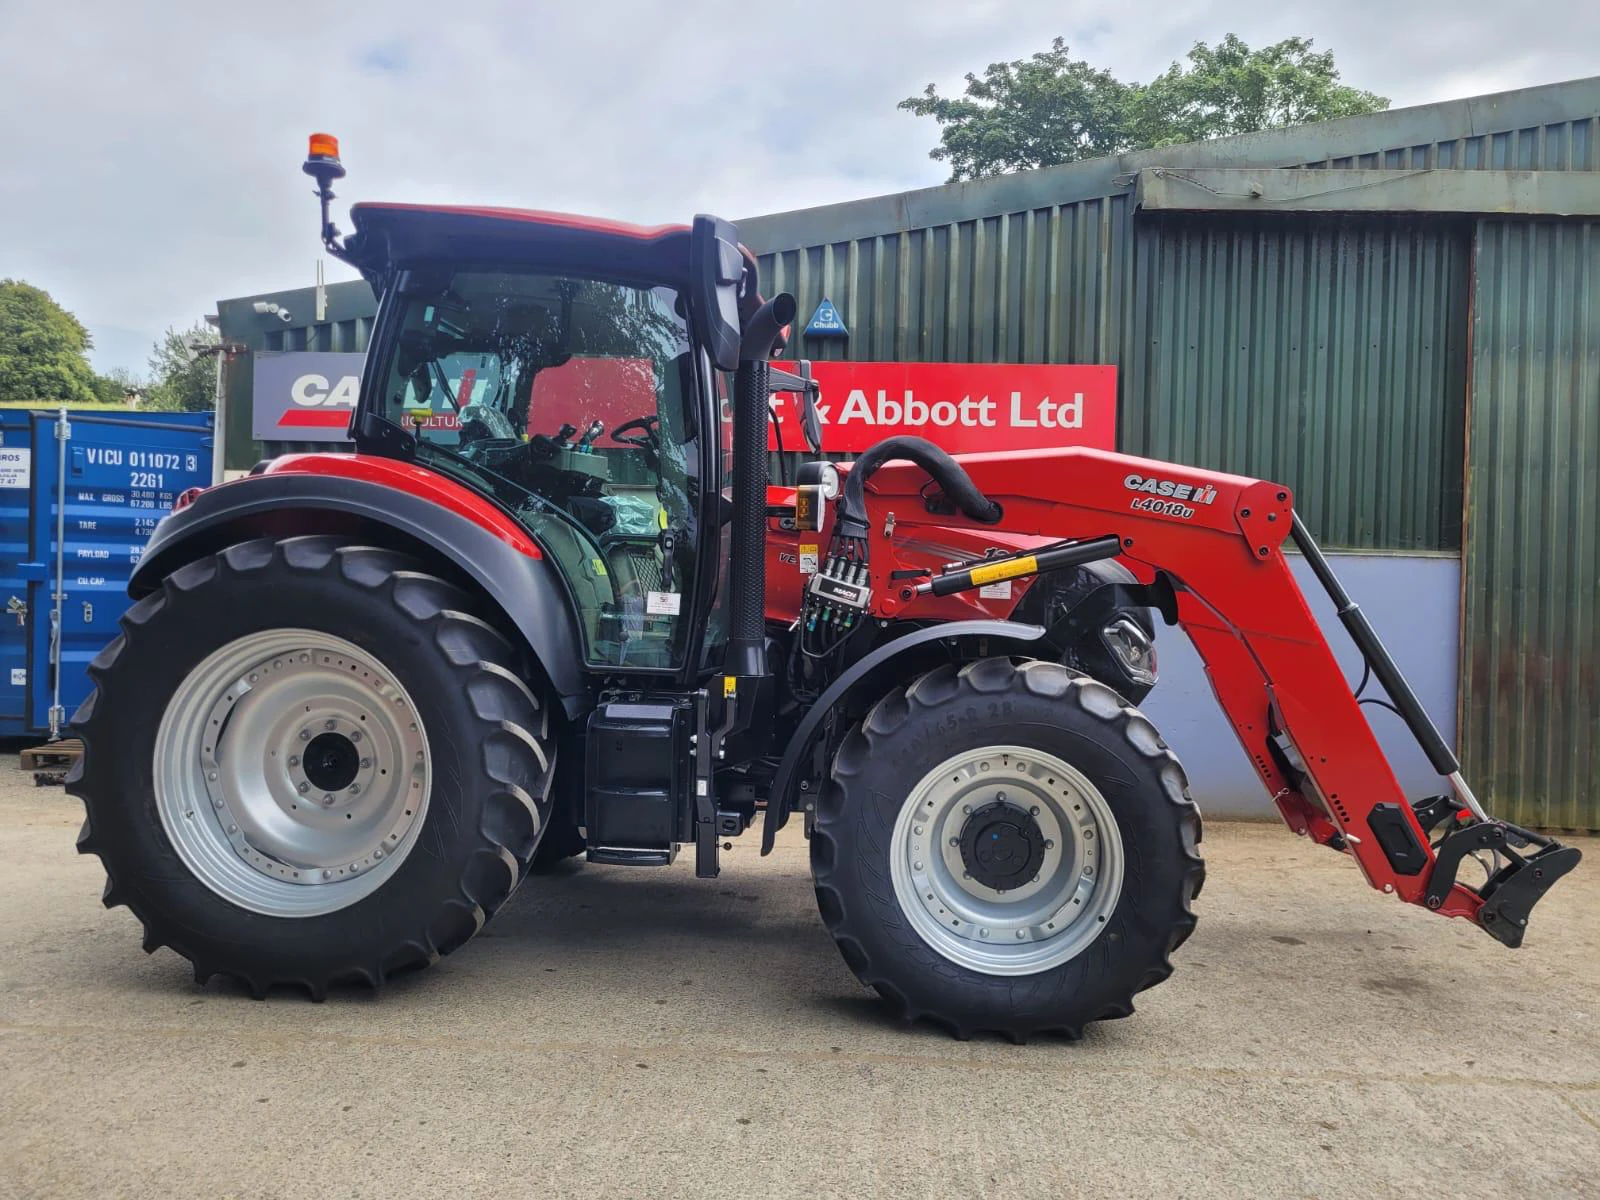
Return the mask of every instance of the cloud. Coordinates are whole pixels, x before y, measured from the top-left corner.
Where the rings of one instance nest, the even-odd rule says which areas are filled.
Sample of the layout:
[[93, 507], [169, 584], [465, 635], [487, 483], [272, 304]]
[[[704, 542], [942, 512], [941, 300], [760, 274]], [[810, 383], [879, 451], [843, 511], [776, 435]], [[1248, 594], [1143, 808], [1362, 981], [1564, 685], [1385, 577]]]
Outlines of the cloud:
[[0, 272], [46, 286], [98, 334], [97, 365], [144, 367], [138, 344], [213, 309], [218, 298], [311, 283], [317, 253], [315, 208], [299, 166], [310, 130], [339, 134], [351, 176], [342, 184], [340, 206], [353, 197], [491, 203], [585, 211], [644, 221], [681, 220], [697, 210], [748, 216], [939, 183], [945, 171], [926, 157], [936, 132], [894, 106], [930, 81], [957, 88], [964, 72], [1043, 49], [1054, 35], [1125, 78], [1149, 78], [1199, 40], [1236, 32], [1253, 44], [1300, 33], [1335, 51], [1347, 81], [1410, 104], [1591, 72], [1600, 19], [1589, 0], [1549, 0], [1537, 21], [1508, 21], [1499, 0], [1421, 0], [1408, 6], [1349, 0], [1337, 7], [1292, 0], [1266, 8], [1245, 0], [1105, 5], [1084, 0], [817, 0], [804, 6], [646, 0], [473, 0], [330, 4], [300, 0], [248, 6], [174, 0], [137, 6], [106, 0], [0, 0]]

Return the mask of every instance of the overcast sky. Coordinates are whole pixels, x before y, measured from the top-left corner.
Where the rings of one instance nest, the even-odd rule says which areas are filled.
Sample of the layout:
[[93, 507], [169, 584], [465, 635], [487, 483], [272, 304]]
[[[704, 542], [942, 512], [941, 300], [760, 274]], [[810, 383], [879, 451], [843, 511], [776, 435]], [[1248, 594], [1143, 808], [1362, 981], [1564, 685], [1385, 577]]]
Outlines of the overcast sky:
[[709, 210], [734, 218], [941, 183], [946, 169], [926, 157], [937, 129], [894, 106], [930, 81], [959, 89], [962, 73], [1039, 50], [1062, 34], [1074, 52], [1126, 79], [1148, 79], [1199, 40], [1235, 32], [1253, 45], [1302, 34], [1335, 51], [1346, 82], [1390, 96], [1397, 107], [1577, 77], [1600, 71], [1600, 7], [1591, 0], [1540, 0], [1537, 19], [1518, 18], [1503, 0], [1128, 0], [810, 0], [724, 4], [700, 0], [453, 0], [182, 2], [178, 0], [0, 0], [0, 274], [42, 285], [92, 329], [96, 367], [144, 369], [150, 343], [163, 328], [213, 312], [216, 299], [312, 283], [317, 250], [315, 206], [299, 168], [308, 131], [338, 134], [348, 169], [338, 207], [356, 198], [486, 203], [573, 210], [655, 222]]

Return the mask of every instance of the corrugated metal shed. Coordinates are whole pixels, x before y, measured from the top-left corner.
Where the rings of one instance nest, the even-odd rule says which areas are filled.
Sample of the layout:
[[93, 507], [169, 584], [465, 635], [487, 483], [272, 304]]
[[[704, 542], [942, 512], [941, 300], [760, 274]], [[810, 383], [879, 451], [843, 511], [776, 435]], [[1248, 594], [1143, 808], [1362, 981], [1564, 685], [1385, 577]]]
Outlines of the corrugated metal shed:
[[1494, 809], [1514, 821], [1552, 827], [1600, 827], [1600, 484], [1600, 222], [1494, 221], [1479, 223], [1474, 301], [1469, 485], [1466, 524], [1462, 744], [1469, 776]]
[[[257, 351], [317, 351], [364, 352], [371, 332], [377, 302], [369, 285], [362, 281], [343, 281], [326, 285], [322, 319], [317, 319], [317, 290], [314, 286], [218, 301], [218, 327], [223, 339], [246, 345], [252, 353], [230, 359], [224, 364], [225, 462], [230, 469], [245, 469], [263, 456], [263, 446], [251, 437], [251, 411], [253, 380], [253, 354]], [[327, 448], [327, 443], [275, 444], [276, 453], [298, 448]], [[257, 303], [267, 307], [268, 311], [256, 312]]]

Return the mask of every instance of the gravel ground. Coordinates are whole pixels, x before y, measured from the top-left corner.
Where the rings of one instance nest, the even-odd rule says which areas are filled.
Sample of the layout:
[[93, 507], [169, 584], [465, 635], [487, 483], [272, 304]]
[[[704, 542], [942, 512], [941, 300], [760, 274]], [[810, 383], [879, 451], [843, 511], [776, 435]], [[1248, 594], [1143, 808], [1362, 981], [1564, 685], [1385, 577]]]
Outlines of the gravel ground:
[[1204, 843], [1210, 870], [1196, 935], [1179, 951], [1173, 979], [1142, 997], [1134, 1018], [1095, 1026], [1079, 1044], [966, 1042], [889, 1021], [844, 967], [814, 912], [803, 839], [792, 829], [765, 861], [749, 836], [726, 855], [722, 879], [697, 882], [687, 861], [662, 871], [584, 866], [530, 881], [480, 937], [437, 967], [393, 983], [380, 999], [350, 990], [319, 1006], [287, 993], [258, 1003], [230, 984], [195, 987], [187, 965], [168, 950], [146, 957], [128, 911], [102, 909], [99, 861], [74, 854], [79, 804], [7, 768], [0, 773], [0, 1096], [0, 1196], [849, 1196], [1161, 1197], [1600, 1196], [1600, 843], [1538, 910], [1526, 947], [1512, 953], [1477, 931], [1372, 893], [1349, 862], [1268, 825], [1211, 824]]

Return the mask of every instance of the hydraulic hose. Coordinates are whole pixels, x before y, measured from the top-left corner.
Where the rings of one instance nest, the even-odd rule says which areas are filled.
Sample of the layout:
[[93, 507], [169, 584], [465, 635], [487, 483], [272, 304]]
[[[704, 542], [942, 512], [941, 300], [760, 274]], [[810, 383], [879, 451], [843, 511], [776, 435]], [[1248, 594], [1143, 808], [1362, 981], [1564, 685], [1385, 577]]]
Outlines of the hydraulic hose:
[[866, 538], [869, 529], [863, 491], [869, 478], [886, 463], [895, 459], [907, 459], [919, 466], [938, 484], [947, 498], [968, 518], [983, 524], [996, 524], [1002, 517], [1001, 505], [985, 497], [958, 462], [934, 443], [915, 436], [894, 436], [874, 445], [851, 465], [840, 497], [837, 536], [848, 538]]

